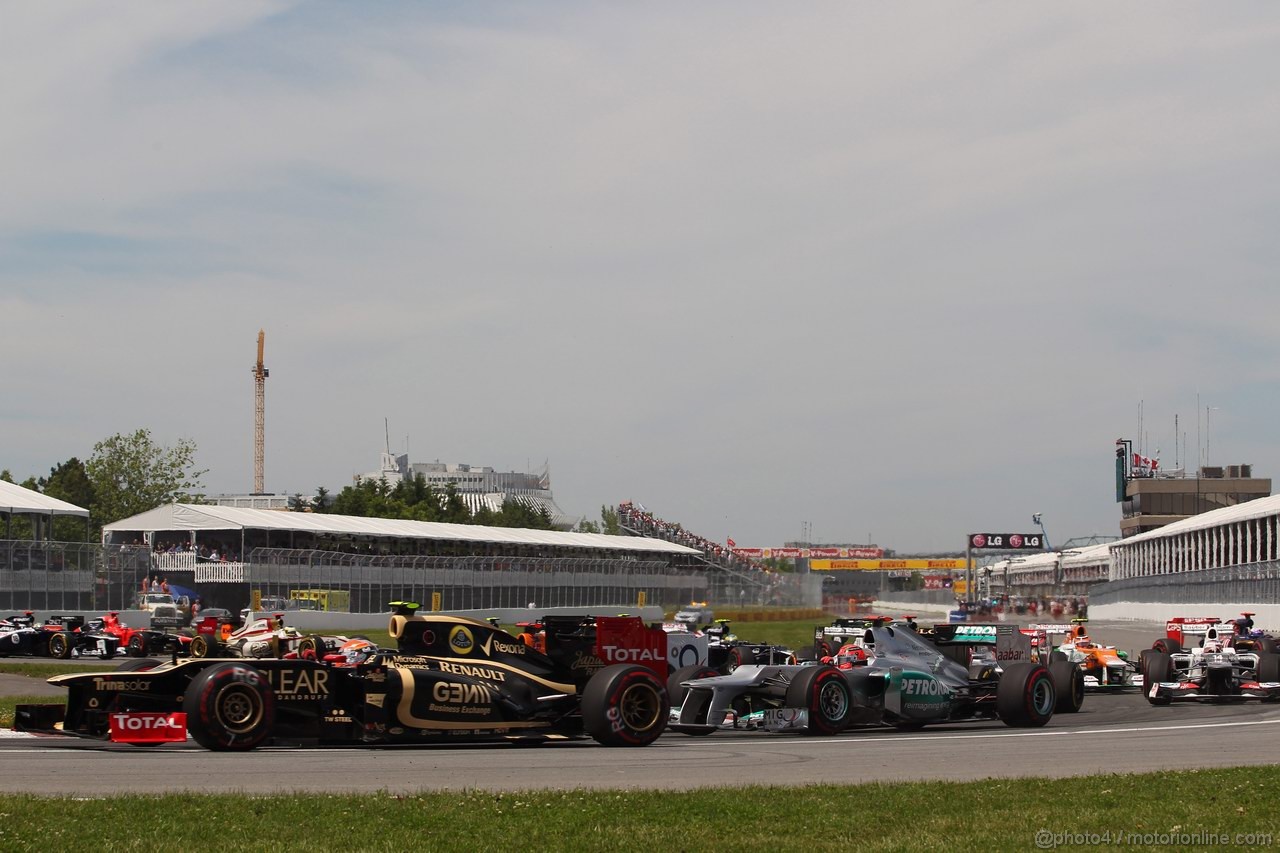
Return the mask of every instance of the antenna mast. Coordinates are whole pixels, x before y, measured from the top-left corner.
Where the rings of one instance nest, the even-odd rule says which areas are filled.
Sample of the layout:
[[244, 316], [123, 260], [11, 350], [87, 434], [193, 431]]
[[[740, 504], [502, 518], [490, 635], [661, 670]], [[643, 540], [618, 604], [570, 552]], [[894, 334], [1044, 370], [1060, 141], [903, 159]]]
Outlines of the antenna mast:
[[252, 370], [255, 381], [255, 431], [254, 454], [254, 494], [264, 494], [264, 437], [265, 403], [265, 381], [270, 372], [264, 365], [264, 331], [260, 328], [257, 344], [257, 362]]

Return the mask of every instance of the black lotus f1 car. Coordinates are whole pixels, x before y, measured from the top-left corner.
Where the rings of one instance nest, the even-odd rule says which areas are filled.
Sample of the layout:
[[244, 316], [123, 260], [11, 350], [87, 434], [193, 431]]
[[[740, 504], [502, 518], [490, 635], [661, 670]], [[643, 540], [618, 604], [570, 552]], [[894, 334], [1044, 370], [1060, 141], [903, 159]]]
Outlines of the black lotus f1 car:
[[551, 617], [545, 618], [547, 651], [542, 653], [492, 625], [460, 617], [415, 613], [417, 604], [395, 603], [389, 630], [399, 649], [373, 652], [352, 665], [303, 659], [132, 659], [115, 672], [57, 675], [48, 681], [69, 688], [66, 705], [18, 705], [15, 728], [137, 743], [192, 738], [207, 749], [246, 750], [270, 743], [373, 744], [479, 740], [548, 740], [589, 736], [607, 746], [647, 746], [663, 732], [668, 719], [666, 634], [634, 617], [599, 618]]

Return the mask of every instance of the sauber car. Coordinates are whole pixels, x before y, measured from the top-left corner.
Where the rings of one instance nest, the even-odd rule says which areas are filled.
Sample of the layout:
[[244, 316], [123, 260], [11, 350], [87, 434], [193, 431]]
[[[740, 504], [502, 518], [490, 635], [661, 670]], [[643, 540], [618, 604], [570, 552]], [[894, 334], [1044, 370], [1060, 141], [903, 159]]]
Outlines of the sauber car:
[[661, 630], [647, 628], [639, 618], [547, 618], [547, 654], [542, 654], [488, 623], [438, 614], [416, 614], [416, 604], [397, 603], [388, 627], [398, 650], [376, 652], [348, 667], [316, 660], [175, 658], [165, 662], [132, 658], [121, 671], [54, 676], [49, 682], [68, 689], [66, 705], [19, 705], [15, 710], [15, 728], [127, 742], [183, 739], [183, 727], [199, 745], [216, 750], [246, 750], [270, 743], [362, 744], [415, 743], [463, 740], [550, 740], [588, 736], [605, 745], [646, 745], [661, 735], [668, 717], [666, 642]]
[[[1167, 705], [1175, 701], [1191, 700], [1208, 701], [1239, 701], [1253, 699], [1270, 702], [1280, 699], [1280, 655], [1259, 649], [1249, 638], [1237, 649], [1230, 625], [1222, 625], [1215, 620], [1182, 618], [1168, 621], [1166, 637], [1157, 640], [1153, 648], [1141, 652], [1141, 664], [1144, 674], [1144, 692], [1152, 705]], [[1191, 642], [1190, 648], [1182, 648], [1183, 640]], [[1201, 628], [1204, 635], [1196, 641]]]
[[[1058, 708], [1078, 708], [1082, 691], [1075, 668], [1061, 661], [1056, 670], [1030, 661], [1030, 642], [1011, 626], [988, 626], [1010, 630], [974, 635], [952, 631], [931, 641], [909, 629], [882, 624], [868, 626], [856, 646], [868, 656], [864, 665], [855, 653], [847, 670], [827, 664], [740, 667], [729, 675], [688, 680], [681, 685], [687, 690], [678, 709], [672, 710], [672, 730], [699, 736], [724, 728], [755, 728], [770, 731], [796, 731], [812, 734], [835, 734], [852, 725], [890, 725], [913, 730], [928, 724], [968, 720], [999, 719], [1011, 726], [1043, 726]], [[966, 662], [971, 646], [992, 647], [991, 663], [973, 673]], [[1002, 653], [1005, 659], [999, 669], [993, 664]], [[981, 626], [956, 626], [939, 627], [963, 629]]]

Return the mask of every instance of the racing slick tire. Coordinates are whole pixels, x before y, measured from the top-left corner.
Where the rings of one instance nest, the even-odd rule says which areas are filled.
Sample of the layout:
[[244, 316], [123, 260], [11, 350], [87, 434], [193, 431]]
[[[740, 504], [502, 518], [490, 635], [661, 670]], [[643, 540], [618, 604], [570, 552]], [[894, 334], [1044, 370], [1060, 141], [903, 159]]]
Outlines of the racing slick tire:
[[188, 731], [194, 740], [207, 749], [221, 751], [246, 751], [258, 747], [270, 734], [275, 720], [275, 702], [273, 690], [264, 674], [254, 667], [239, 663], [229, 662], [208, 667], [194, 677], [185, 692], [183, 709], [187, 716]]
[[1138, 669], [1145, 681], [1147, 677], [1148, 662], [1150, 657], [1161, 653], [1154, 649], [1145, 649], [1139, 652], [1139, 656]]
[[729, 649], [726, 661], [723, 666], [723, 673], [728, 675], [741, 666], [756, 664], [756, 657], [754, 653], [751, 649], [739, 646], [735, 646]]
[[785, 702], [787, 707], [808, 709], [810, 722], [804, 733], [812, 735], [834, 735], [843, 731], [848, 724], [853, 707], [851, 687], [841, 671], [830, 665], [819, 665], [800, 669], [787, 687]]
[[1155, 651], [1167, 654], [1173, 654], [1181, 652], [1183, 649], [1179, 640], [1167, 637], [1157, 639], [1154, 643], [1152, 647]]
[[198, 635], [192, 639], [189, 648], [189, 655], [194, 658], [201, 658], [217, 656], [219, 652], [219, 644], [211, 640], [205, 635]]
[[1085, 690], [1084, 674], [1078, 666], [1066, 660], [1055, 660], [1050, 662], [1049, 669], [1057, 696], [1055, 713], [1077, 713], [1083, 705]]
[[55, 632], [48, 638], [48, 656], [57, 659], [69, 659], [72, 654], [72, 646], [69, 635], [64, 632]]
[[1258, 652], [1270, 654], [1274, 654], [1280, 651], [1277, 647], [1276, 641], [1269, 637], [1260, 637], [1253, 640], [1257, 645]]
[[[1258, 652], [1255, 677], [1258, 682], [1280, 682], [1280, 655], [1272, 653]], [[1265, 698], [1263, 702], [1275, 702], [1276, 698]]]
[[717, 670], [704, 664], [695, 664], [675, 670], [669, 676], [667, 682], [667, 691], [671, 707], [676, 709], [682, 705], [689, 688], [682, 687], [681, 682], [699, 678], [716, 677], [722, 674]]
[[321, 660], [328, 649], [324, 639], [317, 635], [309, 635], [299, 641], [297, 649], [298, 657], [303, 659], [316, 660]]
[[1144, 680], [1143, 691], [1151, 705], [1159, 706], [1170, 705], [1172, 701], [1171, 696], [1151, 696], [1151, 689], [1157, 682], [1168, 682], [1173, 680], [1173, 665], [1171, 655], [1158, 652], [1146, 657], [1146, 668], [1144, 674]]
[[584, 730], [599, 743], [605, 746], [645, 746], [658, 739], [668, 723], [670, 704], [664, 685], [652, 671], [642, 666], [627, 664], [616, 664], [601, 669], [589, 680], [582, 694], [581, 708]]
[[123, 662], [116, 667], [115, 671], [120, 672], [125, 672], [144, 671], [152, 669], [160, 665], [162, 661], [152, 658], [135, 658]]
[[1059, 650], [1052, 650], [1049, 655], [1049, 662], [1064, 662], [1069, 661], [1068, 656], [1063, 652]]
[[1049, 670], [1043, 664], [1017, 663], [1006, 667], [997, 686], [996, 708], [998, 717], [1007, 725], [1013, 727], [1040, 727], [1045, 725], [1053, 715], [1057, 700], [1054, 682]]
[[125, 651], [126, 655], [131, 657], [140, 658], [144, 656], [146, 652], [146, 638], [140, 633], [135, 633], [130, 637]]

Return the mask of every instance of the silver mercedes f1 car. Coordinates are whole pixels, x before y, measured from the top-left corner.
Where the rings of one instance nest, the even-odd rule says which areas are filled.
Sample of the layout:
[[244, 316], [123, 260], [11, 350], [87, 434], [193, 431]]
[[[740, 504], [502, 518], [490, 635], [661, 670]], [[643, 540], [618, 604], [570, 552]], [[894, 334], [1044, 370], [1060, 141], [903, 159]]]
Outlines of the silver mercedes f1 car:
[[1056, 711], [1078, 711], [1084, 692], [1079, 670], [1068, 662], [1032, 663], [1029, 638], [1010, 625], [970, 626], [932, 638], [892, 625], [868, 626], [856, 642], [859, 654], [837, 654], [833, 663], [772, 666], [745, 665], [726, 676], [694, 678], [680, 682], [684, 700], [672, 710], [670, 729], [690, 735], [705, 735], [725, 728], [831, 735], [858, 725], [887, 725], [914, 730], [931, 723], [997, 719], [1016, 727], [1044, 726]]

